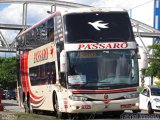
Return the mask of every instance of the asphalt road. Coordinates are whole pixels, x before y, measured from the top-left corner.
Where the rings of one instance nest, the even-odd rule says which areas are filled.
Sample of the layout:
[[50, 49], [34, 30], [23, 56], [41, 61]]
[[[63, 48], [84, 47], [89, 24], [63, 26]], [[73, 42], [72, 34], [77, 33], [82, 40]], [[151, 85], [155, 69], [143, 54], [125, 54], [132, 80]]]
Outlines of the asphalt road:
[[13, 99], [9, 100], [2, 100], [2, 104], [4, 107], [4, 112], [25, 112], [25, 110], [19, 106], [17, 101], [15, 100], [11, 100]]
[[[143, 111], [139, 113], [136, 114], [131, 112], [132, 111], [125, 111], [125, 113], [124, 113], [119, 117], [117, 117], [113, 115], [108, 116], [104, 116], [104, 115], [100, 113], [96, 114], [89, 115], [87, 118], [87, 120], [90, 119], [104, 119], [102, 120], [107, 119], [127, 119], [125, 120], [132, 119], [143, 119], [147, 120], [145, 119], [151, 120], [156, 119], [160, 119], [160, 112], [155, 112], [154, 114], [150, 115], [145, 111]], [[14, 120], [12, 114], [17, 113], [23, 113], [25, 112], [24, 109], [18, 106], [18, 102], [15, 100], [2, 100], [2, 103], [4, 107], [4, 111], [2, 112], [0, 112], [1, 117], [2, 117], [2, 113], [3, 115], [3, 117], [7, 115], [11, 114], [9, 119], [2, 119], [3, 120]], [[55, 115], [54, 117], [53, 113], [47, 113], [49, 112], [45, 113], [47, 112], [43, 113], [45, 112], [41, 113], [39, 113], [43, 116], [48, 116], [54, 120], [54, 119], [56, 120]], [[47, 118], [46, 120], [48, 120]], [[0, 119], [1, 120], [1, 118]]]

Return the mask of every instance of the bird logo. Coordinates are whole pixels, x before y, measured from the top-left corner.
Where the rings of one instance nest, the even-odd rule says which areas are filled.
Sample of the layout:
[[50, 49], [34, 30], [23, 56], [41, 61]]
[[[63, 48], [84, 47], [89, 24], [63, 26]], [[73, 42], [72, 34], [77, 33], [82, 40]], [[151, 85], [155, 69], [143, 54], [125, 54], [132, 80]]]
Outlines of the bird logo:
[[92, 25], [96, 30], [100, 31], [101, 29], [99, 28], [109, 28], [108, 24], [110, 23], [104, 23], [104, 21], [100, 20], [98, 21], [92, 22], [88, 22], [88, 24]]

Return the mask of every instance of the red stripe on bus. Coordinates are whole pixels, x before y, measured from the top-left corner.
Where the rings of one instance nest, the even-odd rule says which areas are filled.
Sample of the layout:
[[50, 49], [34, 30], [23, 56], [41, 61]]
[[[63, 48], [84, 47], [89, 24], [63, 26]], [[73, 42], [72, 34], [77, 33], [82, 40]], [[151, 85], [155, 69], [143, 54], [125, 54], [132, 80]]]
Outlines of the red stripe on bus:
[[135, 91], [138, 89], [136, 88], [121, 88], [123, 89], [119, 89], [105, 90], [72, 90], [72, 93], [75, 94], [94, 94], [107, 93], [115, 93], [126, 92]]
[[33, 100], [30, 96], [30, 100], [32, 100], [30, 102], [34, 104], [38, 104], [44, 100], [44, 98], [38, 101]]
[[27, 77], [25, 77], [26, 75], [27, 70], [26, 72], [24, 66], [25, 62], [26, 58], [25, 59], [25, 54], [23, 54], [22, 56], [21, 54], [20, 61], [20, 68], [21, 80], [22, 86], [24, 93], [27, 93], [26, 80], [25, 78]]

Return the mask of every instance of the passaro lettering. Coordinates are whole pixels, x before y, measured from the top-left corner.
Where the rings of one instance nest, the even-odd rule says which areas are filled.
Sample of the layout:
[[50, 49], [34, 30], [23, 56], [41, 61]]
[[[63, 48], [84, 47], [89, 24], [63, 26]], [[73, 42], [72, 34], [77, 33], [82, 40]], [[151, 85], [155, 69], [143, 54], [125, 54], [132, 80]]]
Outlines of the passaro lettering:
[[79, 50], [84, 49], [115, 49], [128, 48], [128, 43], [126, 42], [122, 43], [98, 43], [100, 44], [95, 43], [89, 44], [91, 43], [85, 44], [79, 44], [78, 48]]
[[48, 48], [44, 48], [46, 49], [40, 50], [34, 53], [34, 63], [39, 62], [45, 60], [49, 59], [48, 58]]

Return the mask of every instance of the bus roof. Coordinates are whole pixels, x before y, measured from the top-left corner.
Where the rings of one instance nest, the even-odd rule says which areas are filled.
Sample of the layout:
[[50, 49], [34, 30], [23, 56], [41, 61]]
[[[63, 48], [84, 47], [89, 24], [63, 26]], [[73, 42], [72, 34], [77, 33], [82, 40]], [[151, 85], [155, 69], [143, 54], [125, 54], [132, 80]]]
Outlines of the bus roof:
[[44, 19], [43, 19], [40, 21], [36, 23], [32, 26], [24, 31], [21, 32], [17, 37], [17, 38], [23, 35], [36, 27], [41, 24], [48, 20], [54, 16], [60, 13], [61, 13], [62, 16], [69, 14], [79, 13], [83, 13], [96, 12], [128, 12], [124, 9], [118, 8], [113, 8], [99, 7], [85, 7], [83, 8], [75, 8], [62, 11], [57, 11], [48, 17]]
[[69, 9], [62, 12], [62, 16], [63, 15], [74, 13], [82, 13], [97, 12], [127, 12], [125, 9], [117, 8], [101, 7], [85, 7], [83, 8], [79, 8]]
[[17, 38], [23, 35], [36, 27], [48, 20], [59, 13], [61, 12], [56, 12], [54, 13], [48, 17], [41, 20], [30, 27], [24, 31], [21, 32], [17, 37]]

